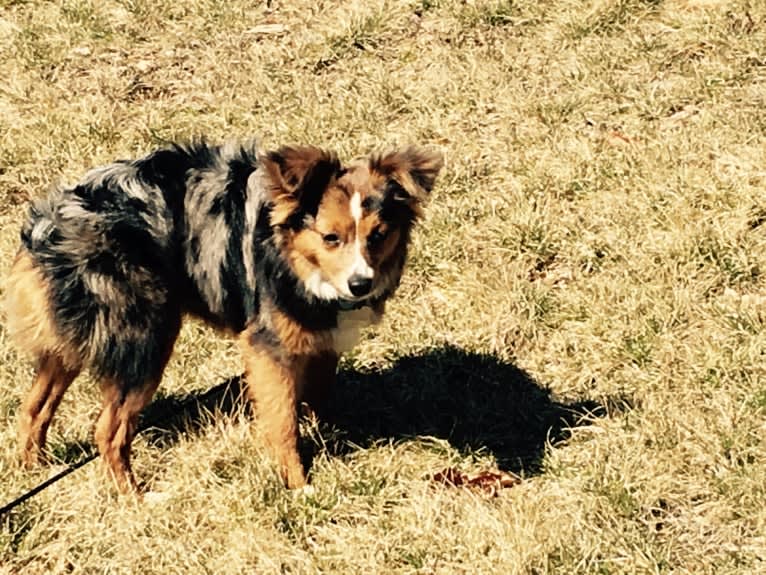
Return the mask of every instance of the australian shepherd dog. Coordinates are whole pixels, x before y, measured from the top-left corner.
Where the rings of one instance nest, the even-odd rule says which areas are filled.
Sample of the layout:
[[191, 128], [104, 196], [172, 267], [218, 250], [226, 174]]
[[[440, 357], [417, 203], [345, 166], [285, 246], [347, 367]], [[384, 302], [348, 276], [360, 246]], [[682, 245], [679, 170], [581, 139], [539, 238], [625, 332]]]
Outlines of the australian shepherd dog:
[[48, 427], [69, 384], [85, 368], [99, 381], [104, 402], [94, 430], [100, 454], [118, 487], [125, 492], [137, 489], [129, 458], [139, 414], [155, 393], [177, 337], [184, 313], [199, 317], [238, 337], [244, 359], [248, 396], [253, 402], [268, 450], [288, 488], [302, 487], [307, 480], [298, 452], [297, 407], [302, 400], [312, 408], [320, 403], [333, 384], [339, 354], [353, 347], [358, 330], [379, 320], [400, 282], [412, 229], [443, 165], [440, 154], [412, 146], [342, 164], [334, 154], [315, 147], [286, 147], [264, 154], [251, 142], [215, 146], [200, 142], [157, 150], [142, 159], [116, 162], [91, 171], [75, 186], [56, 190], [32, 204], [21, 234], [21, 245], [6, 284], [7, 327], [16, 344], [31, 355], [37, 368], [34, 382], [20, 409], [20, 444], [23, 461], [31, 465], [43, 456]]

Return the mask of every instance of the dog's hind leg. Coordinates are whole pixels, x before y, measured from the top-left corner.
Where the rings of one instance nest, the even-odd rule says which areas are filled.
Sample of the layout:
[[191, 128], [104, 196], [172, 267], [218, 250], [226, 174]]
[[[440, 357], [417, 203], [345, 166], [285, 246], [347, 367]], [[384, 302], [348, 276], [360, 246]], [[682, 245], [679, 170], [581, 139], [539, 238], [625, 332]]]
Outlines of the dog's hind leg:
[[39, 461], [45, 447], [47, 431], [64, 394], [69, 386], [77, 375], [79, 370], [68, 368], [59, 356], [52, 354], [44, 354], [38, 361], [36, 378], [21, 407], [21, 416], [19, 420], [19, 439], [22, 461], [29, 466]]
[[101, 386], [103, 400], [101, 413], [96, 423], [95, 438], [100, 454], [119, 490], [123, 492], [138, 492], [139, 488], [132, 471], [130, 456], [131, 452], [131, 445], [137, 431], [139, 414], [150, 402], [161, 380], [162, 374], [171, 354], [180, 326], [180, 314], [177, 318], [169, 315], [161, 333], [159, 348], [161, 352], [154, 360], [146, 359], [146, 376], [139, 385], [131, 385], [117, 377], [102, 377]]
[[26, 396], [21, 406], [19, 422], [19, 434], [21, 458], [26, 465], [38, 462], [44, 450], [47, 432], [56, 411], [66, 390], [80, 370], [80, 358], [67, 339], [62, 337], [56, 328], [51, 306], [51, 291], [49, 283], [38, 266], [25, 250], [21, 250], [17, 255], [6, 282], [4, 298], [6, 317], [6, 330], [21, 350], [26, 351], [36, 362], [36, 376], [31, 389]]
[[139, 491], [131, 467], [130, 456], [131, 444], [137, 429], [138, 418], [141, 411], [150, 401], [159, 383], [159, 379], [123, 394], [120, 384], [110, 381], [102, 384], [103, 400], [103, 408], [96, 424], [95, 437], [99, 451], [108, 469], [120, 492]]

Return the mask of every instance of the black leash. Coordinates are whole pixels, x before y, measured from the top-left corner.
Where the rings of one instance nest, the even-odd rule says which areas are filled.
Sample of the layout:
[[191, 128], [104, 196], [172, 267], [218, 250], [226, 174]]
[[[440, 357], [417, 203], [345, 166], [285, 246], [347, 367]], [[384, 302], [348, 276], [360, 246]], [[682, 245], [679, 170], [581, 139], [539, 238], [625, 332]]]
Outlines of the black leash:
[[92, 453], [41, 483], [7, 504], [0, 509], [0, 517], [1, 517], [40, 492], [78, 469], [98, 457], [98, 453]]

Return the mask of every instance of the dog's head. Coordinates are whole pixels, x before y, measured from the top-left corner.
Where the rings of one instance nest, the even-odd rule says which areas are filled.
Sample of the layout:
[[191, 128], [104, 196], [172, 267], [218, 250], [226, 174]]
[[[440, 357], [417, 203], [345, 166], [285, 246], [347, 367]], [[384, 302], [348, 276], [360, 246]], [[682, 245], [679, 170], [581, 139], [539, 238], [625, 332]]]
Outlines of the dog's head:
[[422, 207], [442, 166], [442, 158], [438, 153], [413, 147], [373, 155], [343, 167], [333, 154], [313, 147], [287, 147], [267, 154], [264, 164], [273, 186], [271, 224], [278, 232], [281, 250], [308, 292], [321, 299], [354, 304], [386, 296], [397, 286], [403, 268], [412, 226], [422, 214]]

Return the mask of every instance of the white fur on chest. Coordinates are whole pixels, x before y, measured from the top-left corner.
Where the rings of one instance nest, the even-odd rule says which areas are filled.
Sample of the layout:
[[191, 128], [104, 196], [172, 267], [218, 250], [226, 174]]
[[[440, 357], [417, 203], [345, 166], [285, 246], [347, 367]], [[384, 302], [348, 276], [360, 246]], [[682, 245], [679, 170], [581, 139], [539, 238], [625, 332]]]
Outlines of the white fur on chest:
[[332, 330], [335, 351], [339, 354], [349, 351], [358, 343], [361, 331], [365, 328], [380, 321], [380, 316], [369, 307], [364, 307], [356, 310], [342, 311], [338, 313], [337, 328]]

